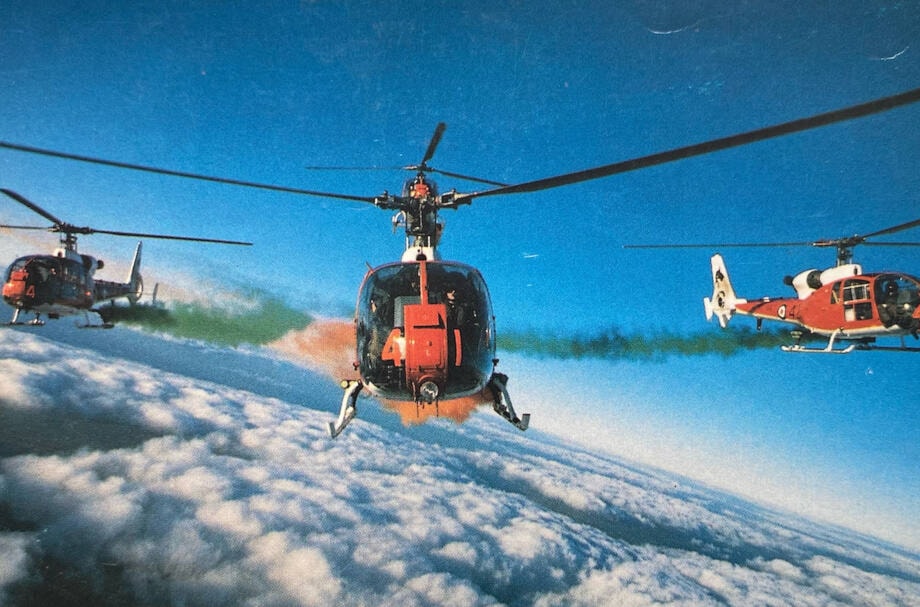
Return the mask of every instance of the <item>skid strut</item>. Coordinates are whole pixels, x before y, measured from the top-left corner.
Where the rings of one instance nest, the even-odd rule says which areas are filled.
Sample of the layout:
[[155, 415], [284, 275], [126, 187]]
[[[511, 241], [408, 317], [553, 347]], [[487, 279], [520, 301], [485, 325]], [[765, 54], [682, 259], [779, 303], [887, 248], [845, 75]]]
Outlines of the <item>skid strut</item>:
[[525, 413], [519, 418], [515, 412], [507, 388], [508, 377], [501, 373], [494, 373], [487, 384], [493, 394], [493, 410], [516, 427], [523, 431], [529, 427], [530, 413]]
[[[513, 407], [507, 388], [507, 376], [500, 373], [494, 373], [487, 384], [493, 395], [493, 410], [510, 423], [522, 431], [526, 430], [529, 426], [530, 414], [526, 413], [518, 417]], [[344, 392], [339, 415], [336, 421], [328, 423], [328, 429], [331, 437], [336, 438], [357, 415], [357, 399], [364, 386], [359, 380], [343, 380], [341, 384]]]
[[[781, 350], [785, 352], [810, 353], [847, 354], [860, 347], [856, 343], [852, 343], [843, 348], [834, 349], [834, 343], [841, 331], [838, 327], [829, 337], [828, 345], [823, 348], [809, 348], [800, 344], [802, 336], [800, 333], [795, 344], [788, 346], [781, 346]], [[872, 348], [864, 347], [861, 349], [870, 349]]]
[[[100, 328], [109, 329], [114, 328], [114, 324], [105, 321], [101, 313], [97, 310], [92, 310], [88, 311], [84, 311], [84, 318], [85, 322], [83, 324], [75, 323], [75, 326], [82, 329], [95, 328]], [[95, 313], [100, 319], [101, 323], [94, 323], [91, 321], [89, 312]]]
[[328, 428], [331, 438], [336, 438], [356, 415], [357, 413], [356, 405], [358, 396], [363, 388], [363, 384], [359, 381], [355, 380], [343, 380], [341, 383], [344, 393], [338, 418], [335, 422], [329, 422]]

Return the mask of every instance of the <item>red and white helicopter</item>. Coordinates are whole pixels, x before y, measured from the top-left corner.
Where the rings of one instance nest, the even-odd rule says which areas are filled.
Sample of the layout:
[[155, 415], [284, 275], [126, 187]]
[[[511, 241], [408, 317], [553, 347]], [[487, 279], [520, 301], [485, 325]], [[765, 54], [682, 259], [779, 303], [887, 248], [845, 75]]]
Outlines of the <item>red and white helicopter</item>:
[[[907, 346], [903, 340], [907, 335], [920, 339], [920, 279], [905, 273], [890, 271], [864, 274], [861, 265], [852, 262], [852, 248], [858, 245], [893, 246], [920, 246], [920, 242], [868, 242], [869, 238], [885, 235], [920, 226], [920, 219], [867, 234], [813, 242], [728, 245], [699, 245], [713, 248], [731, 246], [786, 246], [807, 245], [819, 247], [837, 247], [837, 266], [823, 270], [811, 269], [786, 277], [784, 282], [795, 290], [795, 297], [748, 299], [737, 297], [722, 256], [718, 253], [711, 258], [713, 296], [703, 299], [707, 320], [715, 316], [723, 329], [735, 313], [756, 318], [758, 330], [765, 319], [795, 324], [799, 329], [792, 331], [797, 343], [781, 348], [789, 352], [849, 353], [856, 349], [866, 350], [875, 349], [920, 352], [920, 348]], [[826, 337], [828, 341], [824, 348], [810, 348], [801, 343], [802, 338], [811, 335]], [[900, 346], [876, 345], [876, 338], [897, 337], [901, 340]], [[837, 341], [849, 342], [845, 347], [834, 348]]]
[[[101, 303], [125, 297], [133, 306], [143, 294], [143, 283], [140, 271], [142, 242], [138, 242], [126, 281], [122, 282], [95, 279], [95, 272], [105, 267], [102, 260], [77, 252], [77, 236], [97, 233], [120, 236], [240, 245], [251, 245], [245, 242], [178, 236], [103, 230], [78, 226], [65, 222], [14, 191], [0, 187], [2, 193], [52, 222], [52, 227], [0, 225], [4, 229], [51, 231], [60, 234], [60, 247], [51, 254], [32, 254], [17, 258], [7, 269], [2, 288], [2, 299], [15, 309], [10, 324], [43, 325], [42, 314], [53, 320], [65, 316], [83, 314], [85, 321], [84, 327], [96, 327], [111, 328], [105, 308], [95, 307]], [[21, 312], [34, 313], [34, 318], [24, 323], [19, 321]], [[95, 313], [102, 320], [101, 324], [90, 322], [90, 312]]]

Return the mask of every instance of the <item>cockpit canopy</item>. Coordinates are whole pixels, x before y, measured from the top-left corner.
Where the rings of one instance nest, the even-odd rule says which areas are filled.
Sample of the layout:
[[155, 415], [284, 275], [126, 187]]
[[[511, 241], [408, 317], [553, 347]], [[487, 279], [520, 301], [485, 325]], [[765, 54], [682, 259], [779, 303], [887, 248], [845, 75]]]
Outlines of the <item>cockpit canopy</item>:
[[914, 324], [912, 317], [914, 312], [920, 304], [920, 285], [915, 278], [900, 274], [882, 274], [876, 277], [874, 287], [874, 293], [880, 320], [887, 326], [894, 324], [907, 327]]
[[91, 270], [85, 262], [90, 257], [76, 259], [47, 255], [29, 255], [15, 260], [7, 269], [3, 289], [4, 300], [14, 306], [29, 309], [33, 306], [48, 304], [59, 304], [77, 306], [89, 306], [92, 302], [92, 298], [88, 291], [92, 289], [92, 281]]
[[357, 356], [362, 379], [371, 391], [382, 397], [397, 400], [422, 400], [425, 380], [437, 387], [436, 398], [441, 399], [461, 397], [481, 391], [491, 375], [495, 352], [494, 323], [489, 296], [484, 280], [475, 268], [454, 262], [424, 261], [392, 264], [379, 267], [368, 274], [359, 292], [356, 317]]

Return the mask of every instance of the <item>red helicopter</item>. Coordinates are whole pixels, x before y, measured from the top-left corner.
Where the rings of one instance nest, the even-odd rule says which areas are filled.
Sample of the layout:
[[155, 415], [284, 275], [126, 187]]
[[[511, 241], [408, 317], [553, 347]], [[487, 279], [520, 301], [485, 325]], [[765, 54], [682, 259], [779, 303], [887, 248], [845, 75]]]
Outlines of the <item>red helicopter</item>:
[[[723, 246], [784, 246], [807, 245], [819, 247], [837, 247], [837, 266], [825, 270], [811, 269], [786, 278], [784, 282], [795, 290], [796, 297], [764, 298], [750, 300], [737, 297], [733, 288], [722, 256], [716, 253], [711, 259], [713, 293], [711, 298], [703, 298], [707, 320], [716, 317], [723, 329], [735, 313], [756, 317], [759, 330], [764, 319], [792, 323], [800, 328], [792, 333], [797, 343], [781, 348], [788, 352], [848, 353], [856, 349], [865, 350], [878, 349], [920, 352], [920, 348], [906, 346], [904, 336], [920, 337], [920, 279], [901, 272], [884, 272], [864, 274], [861, 266], [852, 262], [852, 248], [861, 244], [881, 246], [920, 246], [920, 242], [866, 242], [871, 238], [920, 226], [920, 219], [867, 234], [813, 242], [739, 245], [705, 245], [710, 247]], [[802, 338], [810, 334], [828, 338], [825, 348], [810, 348], [801, 343]], [[901, 346], [882, 346], [875, 343], [878, 337], [900, 337]], [[844, 348], [834, 348], [836, 341], [848, 342]]]
[[[421, 162], [405, 168], [417, 174], [406, 181], [400, 196], [385, 194], [372, 200], [376, 207], [398, 211], [393, 219], [394, 227], [403, 226], [406, 237], [405, 250], [400, 261], [374, 268], [367, 273], [359, 289], [355, 321], [356, 359], [354, 365], [361, 379], [342, 381], [344, 393], [338, 420], [329, 423], [330, 436], [337, 437], [356, 414], [357, 397], [363, 389], [387, 401], [412, 400], [419, 406], [438, 406], [441, 401], [484, 395], [497, 413], [521, 430], [527, 430], [530, 414], [517, 415], [506, 386], [508, 377], [497, 371], [495, 320], [486, 283], [477, 269], [465, 264], [441, 259], [437, 249], [444, 225], [438, 221], [438, 211], [470, 202], [453, 194], [440, 196], [436, 183], [425, 176], [429, 172], [442, 172], [427, 166], [447, 126], [439, 122]], [[455, 177], [500, 186], [498, 182], [451, 173]]]
[[[102, 260], [77, 252], [77, 236], [97, 233], [121, 236], [241, 245], [252, 245], [247, 242], [103, 230], [66, 223], [14, 191], [0, 187], [0, 192], [52, 222], [49, 228], [0, 224], [0, 228], [24, 230], [44, 230], [60, 233], [60, 247], [51, 254], [34, 254], [18, 258], [7, 269], [2, 290], [3, 300], [15, 309], [9, 325], [25, 324], [35, 326], [43, 325], [42, 314], [53, 320], [63, 316], [83, 314], [86, 322], [82, 327], [97, 327], [110, 328], [114, 326], [106, 320], [107, 311], [94, 305], [124, 297], [133, 305], [142, 297], [143, 283], [140, 270], [142, 244], [138, 242], [127, 279], [124, 283], [95, 279], [95, 272], [105, 267]], [[34, 313], [34, 318], [24, 323], [18, 321], [22, 312]], [[102, 324], [92, 324], [89, 317], [91, 311], [102, 319]]]
[[[356, 415], [358, 395], [364, 390], [383, 399], [412, 402], [419, 408], [479, 396], [499, 414], [522, 431], [528, 427], [529, 415], [515, 413], [507, 388], [507, 376], [497, 371], [495, 322], [486, 284], [478, 270], [468, 265], [440, 259], [437, 250], [443, 227], [437, 218], [441, 209], [456, 209], [478, 198], [545, 190], [667, 163], [874, 114], [920, 101], [920, 87], [899, 94], [779, 124], [593, 168], [511, 185], [438, 170], [428, 166], [444, 131], [444, 123], [438, 125], [420, 164], [404, 167], [417, 173], [406, 182], [400, 195], [356, 196], [238, 180], [104, 159], [0, 141], [0, 148], [81, 162], [272, 191], [360, 202], [395, 211], [394, 225], [404, 227], [407, 245], [400, 261], [370, 269], [359, 288], [355, 316], [355, 368], [360, 377], [341, 382], [344, 392], [337, 421], [329, 424], [330, 435], [337, 436]], [[487, 184], [491, 188], [471, 193], [439, 192], [435, 183], [426, 176], [432, 172]]]

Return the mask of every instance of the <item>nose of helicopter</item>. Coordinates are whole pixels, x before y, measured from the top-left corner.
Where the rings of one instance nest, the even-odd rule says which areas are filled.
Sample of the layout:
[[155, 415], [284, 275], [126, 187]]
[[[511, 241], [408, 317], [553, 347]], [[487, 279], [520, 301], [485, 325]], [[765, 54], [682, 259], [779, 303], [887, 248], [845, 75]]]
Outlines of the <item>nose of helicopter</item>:
[[8, 281], [3, 285], [2, 292], [2, 298], [8, 303], [15, 306], [20, 306], [35, 295], [34, 290], [34, 286], [29, 286], [29, 274], [25, 269], [11, 271]]

